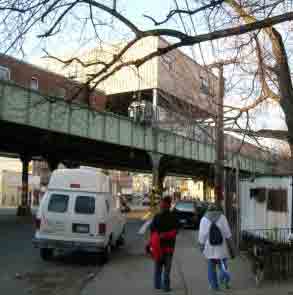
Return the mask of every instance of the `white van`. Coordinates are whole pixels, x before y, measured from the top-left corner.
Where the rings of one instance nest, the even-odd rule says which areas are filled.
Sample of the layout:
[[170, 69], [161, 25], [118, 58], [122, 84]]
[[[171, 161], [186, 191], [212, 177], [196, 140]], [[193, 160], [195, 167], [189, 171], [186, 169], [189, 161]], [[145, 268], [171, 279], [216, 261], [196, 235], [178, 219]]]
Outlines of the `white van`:
[[38, 211], [36, 217], [36, 225], [37, 229], [33, 240], [33, 244], [40, 249], [40, 255], [45, 260], [50, 259], [53, 255], [55, 249], [62, 250], [77, 250], [89, 252], [100, 252], [103, 256], [104, 260], [108, 260], [112, 247], [122, 242], [124, 238], [126, 218], [121, 214], [120, 210], [116, 205], [111, 192], [111, 185], [110, 178], [103, 173], [87, 169], [58, 169], [53, 172], [48, 186], [48, 190], [43, 197]]

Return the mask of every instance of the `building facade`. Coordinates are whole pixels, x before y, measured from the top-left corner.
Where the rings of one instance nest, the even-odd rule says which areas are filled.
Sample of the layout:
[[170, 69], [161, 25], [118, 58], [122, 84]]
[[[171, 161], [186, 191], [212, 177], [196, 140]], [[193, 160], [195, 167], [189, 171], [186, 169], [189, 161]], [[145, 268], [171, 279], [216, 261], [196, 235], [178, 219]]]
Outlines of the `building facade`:
[[55, 97], [69, 101], [72, 101], [76, 103], [80, 103], [91, 106], [95, 110], [99, 111], [105, 109], [106, 99], [106, 94], [102, 91], [96, 90], [92, 92], [81, 84], [56, 73], [42, 69], [42, 68], [25, 62], [6, 55], [0, 55], [0, 79], [3, 80], [9, 81], [25, 88], [28, 88], [41, 93], [45, 96]]
[[[0, 173], [0, 207], [16, 207], [21, 204], [22, 182], [22, 173], [20, 172], [6, 170], [2, 170]], [[34, 176], [30, 174], [29, 177], [28, 189], [29, 197], [29, 202], [30, 206], [36, 206], [39, 204], [40, 188], [40, 176]]]
[[[173, 114], [183, 112], [185, 117], [188, 112], [194, 118], [206, 118], [216, 113], [216, 102], [218, 90], [218, 79], [214, 74], [194, 61], [179, 49], [176, 49], [163, 56], [152, 58], [138, 68], [131, 66], [123, 67], [97, 85], [108, 95], [108, 106], [112, 111], [128, 115], [127, 111], [132, 101], [139, 97], [152, 103], [161, 117], [166, 117], [165, 110], [171, 110], [174, 106]], [[125, 46], [125, 43], [111, 45], [102, 45], [89, 51], [85, 52], [78, 57], [86, 64], [94, 64], [91, 66], [83, 67], [80, 63], [72, 61], [72, 64], [66, 67], [60, 62], [48, 60], [46, 65], [50, 70], [58, 72], [67, 77], [74, 77], [77, 81], [86, 82], [91, 75], [97, 73], [101, 68], [97, 61], [108, 62]], [[128, 50], [114, 66], [118, 66], [129, 61], [142, 58], [158, 49], [169, 45], [167, 41], [158, 37], [149, 37], [141, 40]], [[107, 73], [111, 71], [112, 67]]]

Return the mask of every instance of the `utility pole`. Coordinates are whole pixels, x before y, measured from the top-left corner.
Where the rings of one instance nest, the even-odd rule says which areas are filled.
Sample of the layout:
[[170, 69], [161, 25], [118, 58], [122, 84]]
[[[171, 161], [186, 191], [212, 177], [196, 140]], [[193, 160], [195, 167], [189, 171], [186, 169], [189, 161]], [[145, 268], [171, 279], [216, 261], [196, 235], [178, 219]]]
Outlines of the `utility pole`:
[[235, 177], [236, 185], [236, 211], [237, 209], [236, 216], [237, 220], [236, 225], [237, 223], [236, 232], [236, 248], [239, 249], [240, 249], [241, 234], [240, 235], [241, 229], [241, 213], [240, 194], [239, 171], [240, 163], [238, 158], [236, 166], [236, 173]]
[[218, 91], [217, 107], [216, 124], [216, 150], [215, 173], [215, 204], [221, 205], [224, 199], [224, 139], [223, 116], [223, 111], [224, 91], [224, 87], [223, 64], [219, 64], [217, 67], [219, 72]]
[[[160, 167], [160, 161], [161, 157], [160, 155], [156, 153], [152, 153], [151, 155], [152, 163], [152, 189], [150, 201], [151, 205], [151, 210], [152, 214], [155, 214], [156, 209], [156, 205], [155, 203], [157, 196], [161, 193], [160, 188], [160, 177], [159, 173]], [[157, 89], [153, 89], [152, 105], [153, 109], [152, 126], [153, 145], [156, 149], [158, 142], [158, 118], [157, 114], [158, 110], [158, 91]]]

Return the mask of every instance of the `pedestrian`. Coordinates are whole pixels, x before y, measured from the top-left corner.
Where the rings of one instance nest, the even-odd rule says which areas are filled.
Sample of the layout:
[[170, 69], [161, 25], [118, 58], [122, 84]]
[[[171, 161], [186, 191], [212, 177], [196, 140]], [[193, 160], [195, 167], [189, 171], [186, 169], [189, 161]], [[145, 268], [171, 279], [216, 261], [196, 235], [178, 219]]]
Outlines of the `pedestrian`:
[[177, 221], [176, 217], [174, 213], [170, 211], [170, 208], [172, 200], [170, 196], [165, 196], [160, 202], [160, 212], [154, 216], [153, 220], [150, 226], [151, 233], [149, 246], [152, 256], [154, 260], [154, 289], [161, 289], [166, 292], [171, 291], [170, 284], [170, 275], [174, 250], [175, 249], [176, 237], [178, 228]]
[[[227, 220], [220, 206], [214, 204], [210, 204], [206, 213], [202, 219], [201, 219], [199, 231], [199, 243], [201, 251], [207, 259], [208, 265], [208, 278], [210, 289], [215, 291], [219, 290], [219, 284], [228, 290], [230, 287], [230, 282], [231, 278], [228, 269], [228, 257], [235, 258], [235, 249], [233, 245], [231, 231]], [[219, 270], [219, 281], [218, 283], [217, 267]]]

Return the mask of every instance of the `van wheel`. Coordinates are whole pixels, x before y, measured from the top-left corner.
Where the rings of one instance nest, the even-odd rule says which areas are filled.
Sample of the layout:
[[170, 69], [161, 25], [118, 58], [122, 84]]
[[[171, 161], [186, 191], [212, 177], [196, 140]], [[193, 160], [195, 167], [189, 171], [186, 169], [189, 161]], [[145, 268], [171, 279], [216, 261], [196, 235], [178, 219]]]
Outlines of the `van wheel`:
[[43, 260], [47, 261], [52, 259], [53, 257], [53, 255], [54, 249], [42, 248], [40, 250], [40, 255]]

